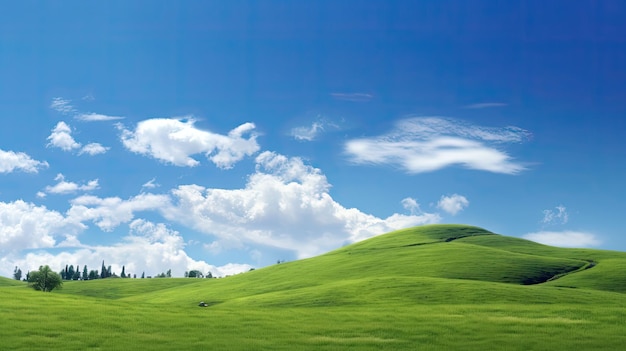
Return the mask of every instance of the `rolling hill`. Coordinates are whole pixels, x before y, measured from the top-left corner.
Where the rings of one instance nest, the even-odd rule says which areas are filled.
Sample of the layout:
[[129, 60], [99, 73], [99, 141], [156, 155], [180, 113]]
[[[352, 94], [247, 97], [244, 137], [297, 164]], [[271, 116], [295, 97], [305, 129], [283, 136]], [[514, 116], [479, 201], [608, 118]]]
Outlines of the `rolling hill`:
[[[63, 289], [47, 294], [30, 291], [22, 283], [0, 278], [0, 311], [9, 323], [23, 333], [44, 326], [48, 332], [39, 338], [56, 347], [66, 349], [197, 349], [207, 347], [218, 349], [368, 349], [439, 349], [489, 349], [528, 350], [577, 348], [588, 349], [616, 349], [626, 341], [622, 328], [626, 315], [626, 253], [613, 251], [557, 248], [493, 233], [481, 228], [463, 225], [431, 225], [400, 230], [347, 246], [313, 258], [284, 263], [221, 279], [109, 279], [81, 282], [65, 282]], [[92, 323], [106, 331], [105, 335], [88, 334], [92, 347], [68, 338], [63, 331]], [[0, 328], [0, 339], [9, 341], [12, 349], [20, 349], [19, 337]], [[200, 301], [207, 302], [208, 308], [196, 307]], [[41, 320], [42, 310], [49, 319]]]

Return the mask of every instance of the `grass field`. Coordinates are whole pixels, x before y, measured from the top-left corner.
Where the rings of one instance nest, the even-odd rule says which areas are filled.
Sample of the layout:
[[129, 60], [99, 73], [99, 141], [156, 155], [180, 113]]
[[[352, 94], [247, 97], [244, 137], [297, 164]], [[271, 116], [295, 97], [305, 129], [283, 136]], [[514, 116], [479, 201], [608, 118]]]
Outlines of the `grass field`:
[[[280, 264], [222, 279], [110, 279], [80, 282], [66, 282], [61, 290], [45, 293], [30, 290], [24, 283], [0, 278], [0, 350], [422, 350], [619, 350], [626, 341], [626, 253], [600, 250], [554, 248], [519, 239], [494, 234], [480, 228], [457, 225], [435, 225], [408, 229], [387, 234], [342, 248], [314, 258]], [[203, 309], [197, 306], [201, 300], [211, 305]]]

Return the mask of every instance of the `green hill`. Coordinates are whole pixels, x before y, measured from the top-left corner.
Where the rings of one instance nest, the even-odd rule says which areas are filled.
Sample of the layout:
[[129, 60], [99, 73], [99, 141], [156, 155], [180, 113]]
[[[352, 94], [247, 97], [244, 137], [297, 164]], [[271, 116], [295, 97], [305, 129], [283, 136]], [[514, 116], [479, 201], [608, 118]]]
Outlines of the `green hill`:
[[16, 280], [3, 277], [0, 277], [0, 287], [11, 286], [24, 286], [25, 284], [24, 282], [18, 281]]
[[[555, 248], [516, 238], [495, 234], [481, 228], [461, 225], [431, 225], [400, 230], [347, 246], [313, 258], [280, 264], [221, 279], [110, 279], [81, 282], [66, 282], [61, 290], [46, 294], [32, 291], [19, 282], [0, 280], [0, 312], [11, 329], [0, 328], [0, 338], [9, 350], [45, 349], [158, 350], [226, 349], [233, 350], [269, 349], [274, 350], [390, 350], [409, 349], [440, 350], [459, 349], [554, 350], [572, 348], [602, 350], [620, 349], [626, 339], [622, 323], [626, 318], [626, 253], [600, 250]], [[205, 301], [210, 307], [198, 308], [199, 301]], [[33, 330], [41, 330], [33, 338]]]

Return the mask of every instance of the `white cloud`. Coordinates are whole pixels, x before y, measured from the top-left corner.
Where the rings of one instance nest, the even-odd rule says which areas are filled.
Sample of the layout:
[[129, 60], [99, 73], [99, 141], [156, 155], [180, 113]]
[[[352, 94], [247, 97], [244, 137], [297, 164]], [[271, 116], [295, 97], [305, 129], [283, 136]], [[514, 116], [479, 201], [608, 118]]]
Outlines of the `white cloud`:
[[118, 197], [101, 198], [89, 195], [84, 195], [71, 200], [71, 207], [67, 213], [68, 218], [79, 222], [92, 221], [102, 230], [107, 231], [111, 231], [122, 223], [127, 223], [133, 220], [136, 212], [162, 209], [169, 206], [170, 198], [166, 195], [144, 194], [140, 194], [127, 200], [124, 200]]
[[75, 118], [82, 121], [107, 121], [120, 120], [126, 118], [124, 117], [115, 116], [111, 116], [95, 113], [83, 113], [75, 115]]
[[594, 234], [586, 232], [572, 231], [562, 231], [558, 232], [550, 231], [539, 231], [541, 232], [530, 233], [523, 236], [525, 239], [552, 246], [563, 247], [593, 247], [598, 246], [602, 243]]
[[64, 99], [60, 97], [57, 97], [53, 98], [51, 103], [50, 108], [65, 115], [72, 114], [76, 112], [75, 108], [71, 105], [71, 100]]
[[[220, 168], [230, 168], [245, 156], [249, 156], [259, 151], [259, 146], [256, 141], [256, 136], [253, 132], [255, 125], [251, 123], [245, 123], [232, 130], [226, 136], [198, 129], [194, 125], [195, 120], [169, 119], [151, 119], [139, 122], [134, 131], [129, 131], [120, 126], [122, 130], [121, 140], [126, 148], [133, 152], [153, 157], [164, 162], [179, 166], [186, 166], [190, 167], [197, 166], [200, 162], [190, 156], [202, 153]], [[247, 139], [244, 134], [251, 134]]]
[[100, 270], [102, 261], [119, 275], [123, 265], [127, 274], [134, 274], [139, 278], [144, 271], [146, 276], [153, 276], [171, 269], [174, 277], [182, 277], [185, 271], [196, 269], [204, 273], [211, 272], [215, 276], [223, 276], [248, 271], [252, 266], [245, 264], [238, 264], [232, 263], [221, 266], [215, 266], [200, 260], [195, 260], [186, 254], [184, 240], [178, 232], [167, 228], [164, 224], [157, 224], [139, 219], [129, 223], [130, 231], [119, 243], [108, 246], [88, 246], [78, 243], [74, 238], [70, 238], [78, 249], [74, 251], [67, 250], [57, 254], [53, 254], [46, 252], [31, 252], [22, 257], [5, 257], [0, 260], [1, 265], [0, 272], [4, 275], [11, 275], [10, 269], [17, 265], [25, 272], [46, 264], [51, 266], [53, 270], [59, 270], [66, 265], [79, 264], [81, 273], [85, 264], [89, 270]]
[[77, 142], [71, 135], [72, 131], [69, 125], [62, 121], [60, 121], [53, 129], [47, 140], [49, 140], [48, 147], [56, 147], [66, 151], [79, 150], [78, 154], [84, 154], [95, 155], [104, 153], [110, 148], [105, 147], [98, 143], [92, 143], [88, 144], [83, 147], [81, 143]]
[[32, 173], [37, 173], [40, 168], [48, 167], [48, 163], [44, 161], [38, 161], [33, 159], [27, 154], [22, 152], [6, 151], [0, 149], [0, 173], [10, 173], [16, 171], [22, 171]]
[[506, 103], [490, 102], [486, 102], [484, 103], [478, 103], [467, 105], [466, 104], [465, 108], [470, 109], [479, 109], [497, 107], [503, 107], [508, 105]]
[[81, 144], [75, 141], [71, 135], [72, 129], [64, 122], [62, 121], [57, 123], [57, 124], [48, 137], [49, 142], [48, 146], [56, 147], [61, 149], [65, 151], [69, 151], [80, 148]]
[[152, 178], [151, 180], [147, 182], [142, 185], [142, 188], [147, 188], [152, 189], [160, 186], [160, 184], [157, 184], [155, 178]]
[[315, 122], [309, 127], [304, 126], [293, 128], [289, 134], [297, 140], [306, 141], [313, 141], [317, 137], [320, 132], [324, 131], [324, 125], [319, 122]]
[[98, 143], [90, 143], [86, 145], [80, 150], [79, 155], [85, 153], [91, 155], [91, 156], [105, 153], [110, 149], [109, 147], [105, 147]]
[[98, 179], [96, 179], [89, 181], [85, 184], [80, 185], [76, 183], [72, 182], [66, 182], [63, 174], [59, 174], [54, 178], [59, 182], [53, 186], [48, 186], [44, 189], [47, 193], [58, 194], [67, 194], [74, 193], [78, 191], [89, 191], [94, 190], [99, 188], [99, 184]]
[[418, 213], [421, 212], [420, 206], [415, 199], [411, 198], [412, 197], [407, 197], [401, 201], [402, 206], [412, 214]]
[[334, 98], [340, 100], [350, 101], [355, 102], [364, 102], [369, 101], [375, 97], [371, 94], [367, 93], [331, 93], [330, 95]]
[[456, 194], [449, 196], [442, 196], [438, 202], [437, 207], [450, 214], [455, 215], [469, 206], [469, 201], [463, 196]]
[[395, 214], [385, 219], [366, 214], [354, 208], [346, 208], [333, 200], [329, 193], [330, 185], [320, 170], [304, 164], [300, 158], [290, 158], [270, 152], [264, 152], [256, 158], [257, 172], [251, 175], [245, 188], [232, 190], [218, 189], [208, 189], [198, 185], [180, 186], [172, 191], [175, 201], [174, 206], [164, 212], [165, 217], [202, 232], [216, 236], [222, 241], [266, 246], [295, 251], [299, 257], [309, 257], [338, 247], [347, 242], [353, 242], [393, 230], [421, 224], [438, 222], [440, 218], [435, 214], [405, 215]]
[[316, 139], [321, 133], [329, 129], [337, 129], [340, 127], [324, 118], [319, 118], [309, 126], [301, 126], [292, 128], [289, 134], [291, 136], [295, 139], [301, 141], [312, 141]]
[[569, 221], [569, 216], [564, 205], [560, 205], [555, 207], [556, 211], [550, 210], [544, 210], [543, 212], [544, 216], [541, 222], [543, 224], [565, 224]]
[[382, 136], [349, 140], [345, 145], [345, 151], [354, 163], [361, 164], [387, 164], [396, 165], [410, 173], [430, 172], [454, 165], [460, 165], [466, 168], [506, 174], [514, 174], [526, 169], [523, 165], [513, 161], [509, 155], [487, 143], [497, 144], [521, 142], [529, 136], [528, 131], [515, 127], [497, 128], [476, 126], [456, 120], [436, 117], [412, 118], [399, 121], [391, 132]]
[[79, 223], [69, 220], [58, 212], [50, 210], [43, 206], [39, 206], [19, 200], [10, 203], [0, 202], [0, 253], [37, 248], [49, 248], [54, 246], [56, 242], [56, 237], [61, 237], [74, 234], [83, 230], [84, 226]]

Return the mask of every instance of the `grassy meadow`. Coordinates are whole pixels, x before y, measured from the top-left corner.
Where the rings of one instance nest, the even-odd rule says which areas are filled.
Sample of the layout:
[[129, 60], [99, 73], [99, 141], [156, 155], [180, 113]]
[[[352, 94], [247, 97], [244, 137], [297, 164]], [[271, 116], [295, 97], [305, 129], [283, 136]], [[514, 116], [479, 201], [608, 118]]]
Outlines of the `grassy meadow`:
[[[65, 282], [63, 288], [49, 293], [34, 291], [21, 282], [0, 278], [0, 350], [488, 350], [619, 350], [626, 342], [626, 253], [600, 250], [556, 248], [492, 233], [480, 228], [457, 225], [434, 225], [407, 229], [379, 236], [313, 258], [280, 264], [222, 279], [161, 278], [157, 279], [112, 279]], [[200, 300], [209, 303], [209, 308], [197, 307]]]

